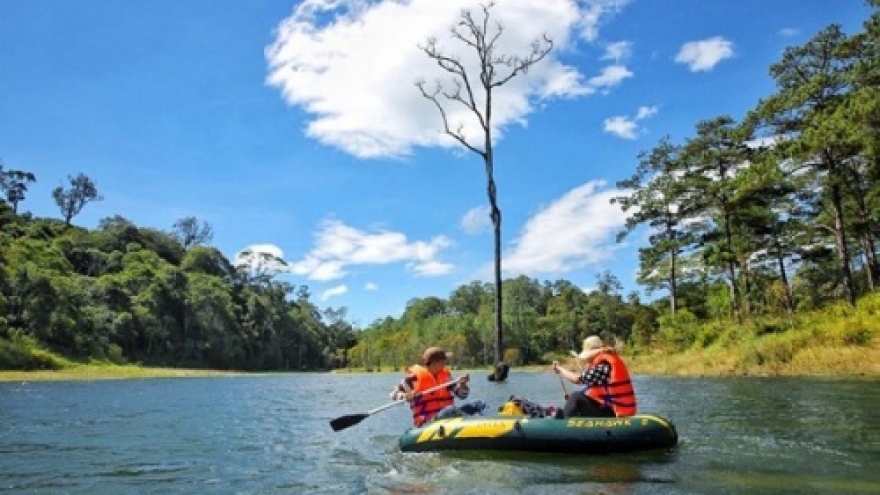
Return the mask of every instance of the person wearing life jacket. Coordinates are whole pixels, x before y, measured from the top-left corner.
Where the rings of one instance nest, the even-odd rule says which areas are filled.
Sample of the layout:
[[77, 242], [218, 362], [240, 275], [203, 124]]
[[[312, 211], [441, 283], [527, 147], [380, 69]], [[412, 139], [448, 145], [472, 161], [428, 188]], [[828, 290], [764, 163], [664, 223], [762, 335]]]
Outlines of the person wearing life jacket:
[[[454, 398], [465, 399], [469, 396], [468, 374], [454, 380], [446, 365], [452, 354], [439, 347], [430, 347], [423, 353], [421, 365], [414, 365], [408, 368], [404, 378], [391, 392], [391, 400], [405, 400], [409, 403], [412, 413], [414, 426], [418, 427], [436, 418], [481, 413], [485, 406], [480, 400], [459, 408], [454, 405]], [[442, 384], [455, 381], [446, 387], [427, 393], [425, 391]]]
[[563, 409], [563, 417], [579, 416], [584, 417], [619, 417], [636, 415], [637, 409], [636, 395], [626, 365], [613, 347], [606, 346], [600, 337], [593, 335], [586, 338], [583, 343], [583, 351], [576, 357], [587, 365], [579, 374], [562, 367], [558, 362], [553, 361], [553, 371], [573, 383], [587, 386], [579, 393], [574, 393], [570, 395]]

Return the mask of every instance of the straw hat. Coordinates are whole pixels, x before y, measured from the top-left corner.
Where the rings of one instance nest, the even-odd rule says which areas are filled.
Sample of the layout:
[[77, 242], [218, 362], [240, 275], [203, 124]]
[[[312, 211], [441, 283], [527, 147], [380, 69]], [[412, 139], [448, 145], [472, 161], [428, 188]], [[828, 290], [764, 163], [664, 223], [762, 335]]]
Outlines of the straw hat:
[[594, 356], [605, 346], [600, 336], [592, 335], [584, 339], [582, 351], [578, 356], [579, 359], [588, 360]]

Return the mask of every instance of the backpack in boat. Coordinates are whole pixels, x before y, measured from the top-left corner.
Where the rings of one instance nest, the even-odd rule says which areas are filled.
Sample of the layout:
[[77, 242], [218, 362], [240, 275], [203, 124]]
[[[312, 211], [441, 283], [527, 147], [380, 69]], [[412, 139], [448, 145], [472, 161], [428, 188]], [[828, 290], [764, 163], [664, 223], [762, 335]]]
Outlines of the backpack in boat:
[[511, 396], [498, 410], [500, 415], [505, 416], [528, 416], [533, 418], [554, 417], [556, 409], [552, 406], [546, 408], [534, 402], [527, 399]]

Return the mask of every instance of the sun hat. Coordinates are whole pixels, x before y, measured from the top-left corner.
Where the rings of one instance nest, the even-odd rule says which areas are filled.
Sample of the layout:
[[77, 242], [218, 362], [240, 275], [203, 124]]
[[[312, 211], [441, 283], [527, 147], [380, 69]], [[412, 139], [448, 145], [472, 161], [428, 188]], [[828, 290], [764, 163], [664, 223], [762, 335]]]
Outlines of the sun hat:
[[428, 365], [434, 362], [443, 360], [443, 362], [453, 357], [453, 354], [445, 351], [442, 347], [430, 347], [423, 353], [422, 360], [424, 365]]
[[582, 351], [577, 357], [583, 360], [587, 360], [593, 357], [600, 349], [604, 347], [604, 343], [600, 337], [595, 335], [592, 335], [583, 340], [583, 346]]

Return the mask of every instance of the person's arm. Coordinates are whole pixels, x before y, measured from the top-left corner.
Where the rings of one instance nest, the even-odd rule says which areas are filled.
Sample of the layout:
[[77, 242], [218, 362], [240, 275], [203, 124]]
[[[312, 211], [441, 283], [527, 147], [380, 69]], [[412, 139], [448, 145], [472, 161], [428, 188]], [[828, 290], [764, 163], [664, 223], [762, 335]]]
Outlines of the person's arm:
[[395, 387], [390, 394], [390, 398], [393, 400], [412, 400], [413, 388], [416, 376], [408, 374]]
[[580, 383], [590, 386], [603, 385], [607, 384], [609, 380], [611, 371], [611, 366], [606, 362], [601, 362], [596, 365], [585, 369], [578, 378]]
[[575, 384], [579, 384], [579, 375], [573, 372], [562, 366], [556, 361], [554, 360], [552, 368], [555, 373], [563, 377], [570, 382]]
[[610, 376], [610, 365], [604, 361], [595, 366], [589, 367], [580, 374], [575, 373], [559, 365], [559, 363], [554, 361], [553, 366], [553, 371], [571, 382], [575, 384], [593, 386], [607, 383]]

